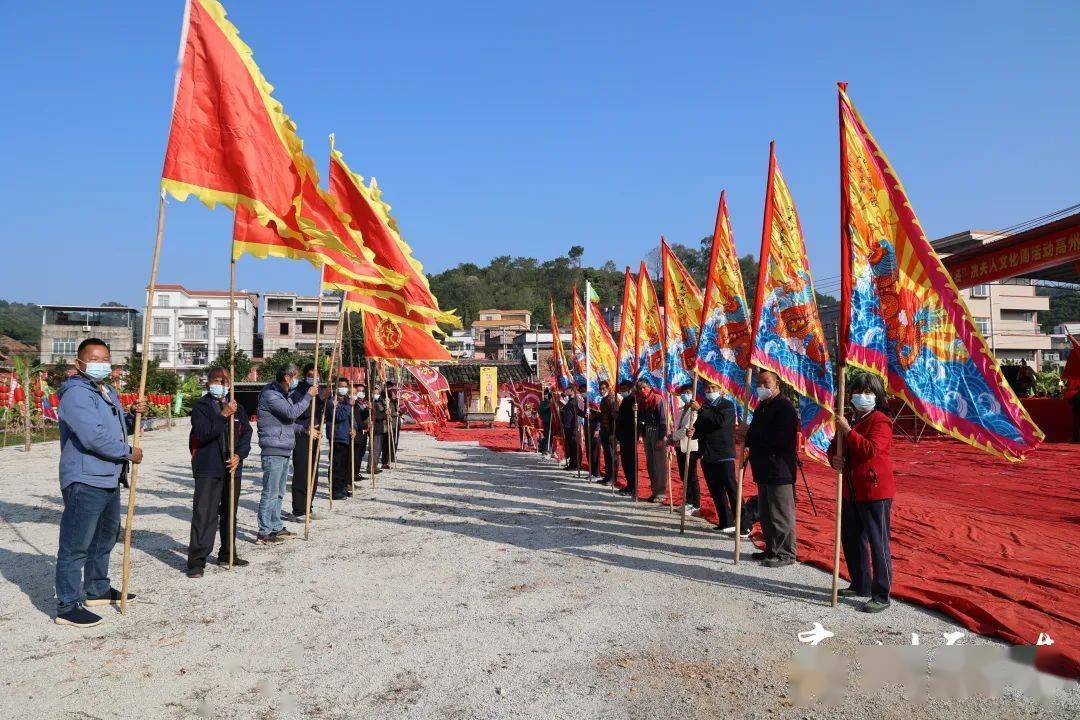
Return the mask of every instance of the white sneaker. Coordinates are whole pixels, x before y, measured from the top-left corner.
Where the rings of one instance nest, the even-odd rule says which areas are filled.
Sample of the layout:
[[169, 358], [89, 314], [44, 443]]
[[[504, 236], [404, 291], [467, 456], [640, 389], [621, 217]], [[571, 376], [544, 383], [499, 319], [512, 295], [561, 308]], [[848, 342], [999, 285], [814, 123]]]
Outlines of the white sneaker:
[[692, 508], [694, 509], [690, 510], [688, 514], [695, 517], [700, 517], [701, 513], [701, 509], [699, 508]]
[[729, 526], [731, 527], [724, 528], [720, 531], [726, 534], [734, 535], [735, 533], [735, 527], [733, 526]]
[[685, 510], [686, 514], [690, 516], [694, 516], [698, 512], [698, 508], [697, 508], [691, 504], [687, 503], [685, 506]]

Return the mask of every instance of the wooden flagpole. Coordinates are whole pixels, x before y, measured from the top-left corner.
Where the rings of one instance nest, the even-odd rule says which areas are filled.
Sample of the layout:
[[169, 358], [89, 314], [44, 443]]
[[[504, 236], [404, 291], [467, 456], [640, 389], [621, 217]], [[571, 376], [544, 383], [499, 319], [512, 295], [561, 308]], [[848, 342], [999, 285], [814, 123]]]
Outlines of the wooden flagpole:
[[[831, 604], [834, 608], [838, 603], [838, 591], [841, 547], [842, 513], [842, 495], [843, 469], [836, 473], [835, 514], [835, 529], [832, 579], [831, 592]], [[839, 418], [843, 416], [845, 390], [845, 379], [844, 366], [838, 364], [838, 389], [836, 397], [836, 413]], [[843, 450], [844, 436], [838, 431], [835, 435], [836, 456], [843, 457]]]
[[[306, 480], [307, 487], [304, 538], [309, 540], [314, 479], [313, 472], [312, 454], [314, 443], [315, 417], [319, 391], [317, 389], [311, 400], [309, 424], [308, 455], [308, 472]], [[323, 290], [325, 275], [325, 259], [320, 266], [320, 278], [318, 286], [318, 297], [315, 348], [313, 358], [315, 375], [314, 382], [315, 388], [319, 387], [319, 357], [321, 340], [322, 320]], [[318, 471], [318, 463], [314, 462], [314, 471]]]
[[334, 402], [334, 412], [331, 418], [331, 429], [328, 441], [328, 473], [327, 478], [329, 501], [329, 510], [333, 511], [333, 493], [332, 480], [335, 445], [336, 415], [337, 415], [338, 399], [334, 369], [335, 356], [339, 355], [342, 341], [343, 331], [342, 321], [339, 313], [339, 320], [337, 328], [337, 340], [331, 353], [328, 382], [327, 387], [330, 387], [329, 383], [333, 382], [334, 391], [328, 396], [323, 415], [325, 419], [325, 409], [332, 398]]
[[367, 396], [369, 407], [369, 415], [367, 423], [368, 436], [369, 440], [369, 452], [368, 457], [371, 485], [373, 491], [376, 486], [375, 474], [374, 435], [374, 425], [373, 416], [374, 406], [373, 383], [373, 364], [371, 358], [365, 358], [366, 366], [366, 376]]
[[[684, 436], [687, 442], [687, 449], [684, 454], [684, 459], [682, 471], [683, 496], [681, 508], [680, 521], [680, 534], [685, 534], [687, 496], [688, 494], [688, 470], [690, 462], [690, 438]], [[692, 398], [691, 403], [696, 402], [698, 385], [698, 376], [695, 369], [693, 380]], [[689, 405], [683, 412], [690, 412]]]
[[[143, 350], [141, 357], [141, 371], [137, 403], [145, 402], [145, 396], [149, 355], [146, 347], [150, 338], [156, 283], [163, 238], [165, 218], [165, 190], [160, 191], [155, 244], [152, 259], [151, 273], [147, 290], [147, 303], [144, 315]], [[129, 475], [128, 503], [125, 524], [120, 610], [122, 614], [126, 612], [128, 592], [130, 584], [131, 544], [137, 485], [139, 463], [132, 463]], [[141, 448], [142, 424], [142, 414], [136, 411], [134, 422], [134, 433], [132, 448]]]
[[[235, 355], [237, 334], [235, 324], [236, 309], [235, 294], [235, 273], [236, 269], [235, 248], [235, 233], [231, 244], [229, 268], [229, 336], [230, 358], [229, 378], [230, 382], [230, 403], [235, 403]], [[235, 559], [235, 535], [236, 469], [231, 467], [229, 474], [228, 493], [228, 510], [229, 516], [228, 523], [230, 539], [228, 557], [228, 567], [232, 569]], [[229, 455], [230, 461], [235, 455], [235, 417], [229, 416]]]
[[[351, 401], [350, 406], [350, 484], [349, 482], [350, 493], [355, 492], [355, 435], [356, 431], [355, 416], [355, 405], [356, 399], [350, 394]], [[353, 328], [351, 318], [351, 312], [346, 312], [345, 317], [345, 322], [349, 330], [349, 364], [350, 368], [355, 367], [354, 363], [355, 359], [353, 349]], [[350, 391], [352, 388], [352, 382], [350, 381]]]

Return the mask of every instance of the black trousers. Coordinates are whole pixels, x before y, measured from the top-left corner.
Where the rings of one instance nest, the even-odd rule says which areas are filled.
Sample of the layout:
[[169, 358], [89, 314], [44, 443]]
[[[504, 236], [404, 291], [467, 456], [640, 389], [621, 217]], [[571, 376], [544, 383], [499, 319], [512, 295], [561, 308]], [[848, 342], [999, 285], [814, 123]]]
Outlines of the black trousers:
[[[220, 534], [220, 546], [218, 557], [227, 559], [230, 545], [229, 520], [228, 476], [223, 477], [195, 477], [187, 565], [188, 569], [201, 569], [205, 567], [207, 559], [214, 547], [216, 534]], [[239, 500], [242, 471], [238, 468], [235, 481], [233, 505], [233, 516], [235, 528], [235, 515]]]
[[381, 457], [382, 465], [384, 468], [389, 466], [391, 459], [397, 455], [391, 455], [391, 433], [385, 433], [376, 436], [376, 440], [381, 446]]
[[551, 449], [551, 424], [550, 419], [546, 420], [542, 420], [542, 436], [540, 440], [540, 444], [537, 452], [546, 453]]
[[676, 446], [676, 452], [677, 468], [680, 478], [683, 477], [685, 468], [686, 485], [685, 490], [685, 502], [696, 507], [700, 507], [700, 492], [698, 482], [698, 467], [700, 452], [692, 451], [688, 455]]
[[[735, 523], [735, 509], [737, 505], [737, 485], [734, 461], [712, 462], [702, 462], [701, 464], [707, 487], [716, 507], [719, 521], [719, 527], [724, 528], [733, 527]], [[742, 520], [746, 529], [745, 513]]]
[[350, 488], [350, 467], [351, 463], [349, 443], [334, 441], [333, 460], [330, 470], [330, 481], [333, 498], [337, 498], [343, 495]]
[[607, 482], [613, 482], [616, 474], [614, 437], [612, 432], [601, 427], [599, 432], [599, 436], [601, 451], [603, 458], [604, 470], [603, 477]]
[[355, 458], [355, 478], [358, 483], [364, 475], [363, 463], [370, 441], [369, 435], [365, 432], [358, 432], [354, 442]]
[[568, 461], [567, 468], [572, 469], [578, 469], [580, 466], [581, 458], [579, 442], [579, 435], [575, 425], [571, 431], [564, 431], [564, 440], [566, 456]]
[[620, 442], [618, 448], [623, 472], [626, 483], [626, 488], [632, 496], [637, 496], [637, 476], [638, 472], [636, 447], [632, 438]]
[[588, 448], [589, 467], [590, 475], [594, 477], [601, 477], [601, 466], [600, 462], [601, 450], [601, 445], [598, 434], [591, 434], [587, 440], [589, 444]]
[[[309, 457], [309, 436], [307, 432], [301, 432], [297, 437], [292, 457], [293, 469], [291, 493], [292, 503], [292, 511], [294, 515], [306, 515], [308, 506], [307, 489]], [[319, 469], [317, 461], [314, 468], [314, 477], [312, 483], [312, 495], [317, 493]], [[317, 440], [311, 449], [318, 450]]]
[[380, 466], [380, 460], [384, 460], [386, 456], [384, 455], [386, 442], [385, 443], [386, 435], [381, 433], [374, 434], [374, 441], [371, 453], [369, 456], [368, 471], [370, 474], [372, 462], [376, 468]]
[[841, 523], [841, 540], [851, 580], [851, 587], [861, 594], [882, 602], [890, 600], [892, 573], [890, 542], [892, 499], [869, 501], [854, 501], [845, 499], [842, 504]]

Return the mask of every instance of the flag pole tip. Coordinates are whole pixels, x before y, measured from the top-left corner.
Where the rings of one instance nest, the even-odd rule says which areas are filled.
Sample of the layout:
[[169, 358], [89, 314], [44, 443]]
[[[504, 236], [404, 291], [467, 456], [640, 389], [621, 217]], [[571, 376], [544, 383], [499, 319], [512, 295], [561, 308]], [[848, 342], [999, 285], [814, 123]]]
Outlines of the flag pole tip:
[[844, 81], [840, 81], [836, 83], [838, 87], [841, 92], [846, 92], [848, 85], [848, 83]]

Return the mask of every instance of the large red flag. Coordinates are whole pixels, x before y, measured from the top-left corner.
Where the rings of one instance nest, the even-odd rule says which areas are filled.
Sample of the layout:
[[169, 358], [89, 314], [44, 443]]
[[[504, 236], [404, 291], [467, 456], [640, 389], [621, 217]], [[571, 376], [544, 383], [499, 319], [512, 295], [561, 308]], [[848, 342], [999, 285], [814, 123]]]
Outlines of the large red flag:
[[[361, 310], [363, 316], [365, 353], [367, 357], [378, 359], [420, 361], [453, 361], [452, 355], [431, 335], [435, 326], [433, 321], [426, 325], [405, 317], [405, 310], [399, 301], [370, 296], [354, 291], [346, 292], [344, 303], [347, 309]], [[380, 308], [378, 314], [367, 310], [372, 306]]]

